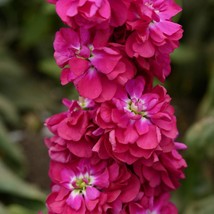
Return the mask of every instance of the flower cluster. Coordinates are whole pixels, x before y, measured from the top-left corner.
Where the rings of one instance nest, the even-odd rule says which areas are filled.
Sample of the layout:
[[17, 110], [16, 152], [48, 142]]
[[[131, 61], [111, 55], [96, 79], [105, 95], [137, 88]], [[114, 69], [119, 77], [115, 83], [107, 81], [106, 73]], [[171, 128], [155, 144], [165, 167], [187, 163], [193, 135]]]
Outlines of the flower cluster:
[[178, 45], [183, 31], [180, 25], [173, 22], [172, 18], [182, 9], [172, 0], [48, 0], [48, 2], [54, 4], [58, 15], [67, 26], [60, 29], [56, 34], [54, 42], [54, 57], [61, 70], [61, 85], [72, 83], [80, 95], [79, 100], [71, 100], [63, 99], [63, 103], [67, 110], [50, 117], [45, 121], [45, 125], [53, 135], [45, 140], [51, 160], [49, 174], [52, 182], [51, 191], [46, 202], [49, 214], [135, 214], [139, 213], [146, 214], [152, 213], [161, 214], [178, 214], [177, 208], [170, 201], [170, 192], [179, 187], [179, 181], [185, 177], [183, 170], [188, 166], [178, 151], [186, 149], [185, 145], [175, 141], [178, 134], [174, 109], [170, 103], [171, 99], [164, 87], [159, 85], [153, 86], [153, 79], [157, 78], [162, 82], [170, 73], [170, 54]]

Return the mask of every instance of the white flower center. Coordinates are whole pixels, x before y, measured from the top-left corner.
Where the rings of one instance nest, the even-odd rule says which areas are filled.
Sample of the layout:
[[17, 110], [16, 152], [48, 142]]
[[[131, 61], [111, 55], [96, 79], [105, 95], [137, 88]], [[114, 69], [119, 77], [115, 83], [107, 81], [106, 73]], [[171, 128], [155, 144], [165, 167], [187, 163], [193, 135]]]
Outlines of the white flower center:
[[84, 194], [86, 190], [86, 189], [88, 186], [92, 186], [94, 181], [94, 177], [89, 175], [87, 172], [85, 175], [81, 175], [73, 179], [70, 185], [71, 185], [71, 187], [75, 193], [82, 194]]

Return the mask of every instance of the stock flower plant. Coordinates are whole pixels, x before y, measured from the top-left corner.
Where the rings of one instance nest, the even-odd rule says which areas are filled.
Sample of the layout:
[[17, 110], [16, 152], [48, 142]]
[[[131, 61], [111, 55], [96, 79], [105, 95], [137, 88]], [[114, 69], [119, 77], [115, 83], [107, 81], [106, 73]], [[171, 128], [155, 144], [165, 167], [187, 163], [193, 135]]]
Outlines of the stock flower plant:
[[179, 40], [183, 34], [182, 26], [172, 21], [172, 17], [179, 13], [182, 9], [172, 0], [48, 0], [48, 2], [55, 5], [56, 12], [66, 27], [61, 28], [56, 34], [54, 42], [54, 56], [56, 63], [61, 69], [61, 85], [73, 84], [79, 94], [79, 100], [73, 100], [63, 99], [63, 103], [67, 110], [46, 118], [45, 125], [52, 135], [44, 139], [51, 159], [50, 163], [49, 176], [51, 180], [51, 192], [47, 198], [46, 203], [49, 214], [158, 214], [177, 214], [178, 210], [170, 200], [170, 192], [177, 189], [180, 184], [180, 180], [185, 178], [184, 169], [188, 166], [179, 151], [186, 149], [185, 145], [176, 141], [178, 134], [175, 112], [166, 89], [162, 86], [153, 84], [155, 77], [163, 82], [171, 72], [170, 55], [179, 45]]

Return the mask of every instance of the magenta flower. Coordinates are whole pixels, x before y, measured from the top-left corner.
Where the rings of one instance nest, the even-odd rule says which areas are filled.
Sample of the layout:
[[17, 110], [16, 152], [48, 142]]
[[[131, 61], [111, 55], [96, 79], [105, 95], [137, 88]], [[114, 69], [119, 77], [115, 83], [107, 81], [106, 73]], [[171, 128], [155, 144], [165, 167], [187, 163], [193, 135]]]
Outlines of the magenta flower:
[[108, 0], [110, 4], [111, 10], [111, 15], [110, 26], [117, 27], [122, 26], [127, 21], [129, 8], [130, 8], [130, 4], [132, 0], [116, 0], [118, 1], [112, 0]]
[[154, 196], [148, 197], [144, 196], [142, 192], [141, 194], [142, 196], [137, 200], [133, 202], [131, 202], [125, 206], [123, 212], [120, 214], [153, 214], [151, 213], [158, 214], [178, 214], [178, 211], [175, 205], [169, 201], [170, 195], [169, 193], [165, 193], [161, 195], [158, 197], [152, 197]]
[[54, 115], [47, 119], [45, 123], [51, 132], [57, 135], [63, 139], [65, 140], [69, 140], [76, 141], [80, 140], [83, 135], [86, 131], [87, 127], [89, 126], [90, 112], [90, 111], [85, 110], [79, 105], [77, 101], [69, 101], [64, 99], [63, 103], [68, 107], [68, 111]]
[[89, 98], [99, 102], [112, 99], [115, 94], [118, 87], [125, 84], [130, 79], [134, 76], [136, 68], [133, 65], [123, 53], [123, 49], [122, 46], [114, 45], [109, 45], [109, 47], [105, 47], [106, 40], [105, 36], [101, 38], [101, 32], [97, 31], [92, 39], [90, 34], [88, 34], [85, 30], [81, 29], [78, 33], [71, 29], [63, 28], [56, 34], [54, 45], [55, 49], [55, 54], [54, 54], [57, 64], [62, 67], [68, 64], [70, 68], [66, 67], [62, 72], [61, 79], [62, 85], [73, 82], [81, 96]]
[[106, 30], [90, 30], [90, 31], [83, 28], [81, 28], [78, 30], [74, 30], [70, 28], [61, 28], [56, 34], [54, 42], [54, 50], [55, 48], [54, 56], [57, 64], [61, 67], [63, 67], [69, 63], [69, 60], [75, 57], [82, 59], [89, 59], [92, 54], [93, 47], [105, 47], [107, 44], [110, 35], [110, 31]]
[[107, 27], [110, 19], [111, 13], [111, 9], [108, 0], [59, 0], [57, 1], [56, 2], [56, 11], [59, 16], [62, 20], [65, 23], [73, 28], [76, 28], [80, 26], [84, 26], [84, 28], [90, 28], [96, 26], [98, 29], [98, 27], [102, 28]]
[[[137, 78], [129, 81], [126, 85], [126, 90], [119, 91], [111, 102], [102, 103], [97, 112], [96, 123], [105, 130], [105, 137], [103, 137], [103, 142], [106, 146], [111, 154], [121, 161], [131, 164], [142, 157], [149, 158], [154, 150], [158, 149], [161, 141], [164, 137], [171, 139], [173, 139], [177, 136], [176, 119], [174, 115], [174, 110], [170, 103], [170, 97], [166, 94], [166, 90], [161, 85], [146, 91], [144, 79], [140, 77]], [[100, 140], [94, 149], [98, 152], [102, 147], [102, 143]]]
[[52, 191], [47, 200], [47, 206], [50, 212], [62, 214], [62, 213], [71, 214], [99, 213], [103, 214], [109, 212], [119, 214], [122, 209], [122, 205], [130, 202], [135, 199], [140, 187], [139, 181], [136, 176], [129, 172], [125, 165], [119, 164], [111, 160], [102, 161], [94, 156], [89, 159], [83, 159], [74, 161], [67, 164], [60, 164], [55, 162], [51, 162], [49, 175], [54, 183], [52, 187]]
[[152, 58], [147, 58], [139, 57], [137, 60], [139, 64], [144, 70], [145, 71], [149, 74], [150, 73], [157, 77], [159, 80], [163, 82], [170, 73], [171, 71], [170, 62], [170, 58], [169, 54], [165, 54], [158, 52], [156, 52], [155, 56], [151, 57]]
[[[76, 157], [91, 157], [92, 153], [92, 149], [95, 143], [99, 140], [99, 136], [96, 135], [97, 132], [99, 132], [99, 128], [93, 124], [88, 127], [86, 131], [80, 140], [76, 141], [69, 140], [65, 140], [60, 137], [56, 135], [50, 138], [45, 138], [45, 143], [49, 150], [48, 150], [50, 158], [56, 162], [65, 163], [69, 162], [71, 160]], [[80, 148], [82, 149], [80, 151], [79, 147]]]
[[[171, 18], [179, 12], [181, 11], [181, 8], [171, 0], [161, 0], [157, 1], [151, 0], [136, 0], [138, 1], [133, 1], [131, 7], [127, 23], [127, 29], [132, 31], [126, 42], [126, 50], [127, 54], [131, 57], [136, 57], [138, 61], [140, 61], [143, 68], [147, 70], [157, 77], [163, 82], [170, 72], [169, 65], [169, 54], [174, 51], [174, 49], [178, 47], [179, 43], [178, 41], [182, 36], [183, 31], [180, 25], [171, 21]], [[160, 66], [158, 72], [158, 69], [154, 67], [159, 60], [159, 58], [164, 59], [159, 55], [163, 55], [165, 60], [165, 64], [161, 66], [161, 63], [157, 64]], [[148, 64], [150, 65], [144, 65], [144, 60]], [[165, 68], [166, 63], [167, 62], [167, 68]]]
[[178, 134], [174, 109], [170, 103], [171, 99], [165, 88], [159, 85], [153, 87], [153, 81], [156, 76], [162, 82], [170, 73], [170, 55], [178, 45], [183, 32], [182, 28], [179, 24], [172, 22], [172, 17], [182, 10], [173, 0], [46, 0], [50, 3], [55, 4], [57, 14], [69, 28], [61, 28], [56, 34], [54, 42], [54, 55], [57, 65], [62, 68], [61, 77], [61, 85], [73, 83], [81, 97], [79, 101], [62, 100], [68, 110], [52, 116], [46, 120], [45, 124], [53, 135], [45, 140], [51, 160], [49, 173], [52, 183], [52, 191], [49, 195], [46, 202], [49, 214], [143, 214], [178, 214], [177, 208], [169, 200], [169, 192], [178, 188], [180, 180], [185, 177], [183, 170], [188, 166], [177, 150], [187, 149], [185, 145], [174, 141]]
[[67, 146], [67, 145], [66, 141], [61, 138], [57, 136], [53, 136], [53, 137], [45, 139], [45, 143], [49, 150], [48, 151], [49, 155], [51, 159], [58, 162], [65, 163], [69, 162], [72, 158], [72, 154], [69, 150]]
[[[56, 9], [57, 13], [62, 20], [64, 22], [68, 25], [73, 28], [83, 27], [88, 29], [94, 27], [101, 29], [112, 27], [117, 27], [123, 25], [127, 20], [128, 12], [130, 5], [131, 0], [119, 0], [115, 1], [111, 0], [72, 0], [74, 1], [68, 0], [48, 0], [49, 3], [56, 4]], [[120, 11], [120, 13], [117, 12]]]
[[155, 155], [146, 160], [147, 159], [142, 159], [134, 163], [133, 166], [135, 172], [139, 177], [145, 191], [148, 192], [152, 193], [154, 195], [158, 195], [165, 192], [170, 192], [168, 191], [174, 190], [179, 187], [180, 183], [179, 184], [180, 179], [184, 179], [185, 177], [183, 170], [187, 167], [187, 165], [185, 161], [175, 148], [174, 149], [168, 152], [157, 151]]
[[[75, 101], [71, 101], [64, 99], [64, 103], [68, 108], [68, 112], [63, 112], [59, 114], [54, 115], [47, 119], [45, 124], [48, 128], [54, 135], [54, 136], [50, 138], [45, 140], [46, 144], [49, 149], [49, 154], [52, 160], [59, 162], [65, 163], [69, 161], [73, 156], [82, 157], [90, 157], [92, 154], [92, 148], [96, 142], [97, 142], [98, 138], [96, 134], [99, 130], [95, 123], [94, 125], [92, 122], [94, 104], [91, 100], [80, 98], [79, 102]], [[81, 150], [78, 148], [81, 147]]]

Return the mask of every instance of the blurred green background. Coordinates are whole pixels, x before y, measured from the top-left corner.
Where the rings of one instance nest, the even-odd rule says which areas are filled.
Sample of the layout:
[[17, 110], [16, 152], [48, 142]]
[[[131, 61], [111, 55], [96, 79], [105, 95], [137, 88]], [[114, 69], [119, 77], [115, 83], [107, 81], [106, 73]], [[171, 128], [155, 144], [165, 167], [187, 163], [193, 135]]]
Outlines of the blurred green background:
[[[52, 45], [55, 32], [62, 25], [60, 20], [56, 17], [54, 6], [48, 4], [43, 0], [0, 0], [0, 214], [31, 214], [45, 209], [45, 198], [49, 190], [48, 161], [47, 151], [43, 143], [43, 139], [48, 133], [43, 127], [44, 119], [62, 110], [61, 98], [66, 97], [70, 98], [76, 95], [71, 86], [61, 87], [59, 81], [60, 71], [55, 64], [53, 57], [53, 50]], [[182, 182], [181, 188], [173, 194], [173, 199], [179, 208], [181, 214], [214, 214], [214, 208], [214, 23], [214, 0], [190, 0], [186, 1], [176, 1], [183, 6], [183, 13], [175, 19], [182, 24], [185, 31], [180, 48], [172, 54], [172, 73], [166, 83], [169, 93], [172, 97], [178, 119], [178, 125], [180, 132], [179, 140], [186, 143], [189, 148], [183, 154], [187, 161], [189, 166], [186, 172], [187, 179]]]

